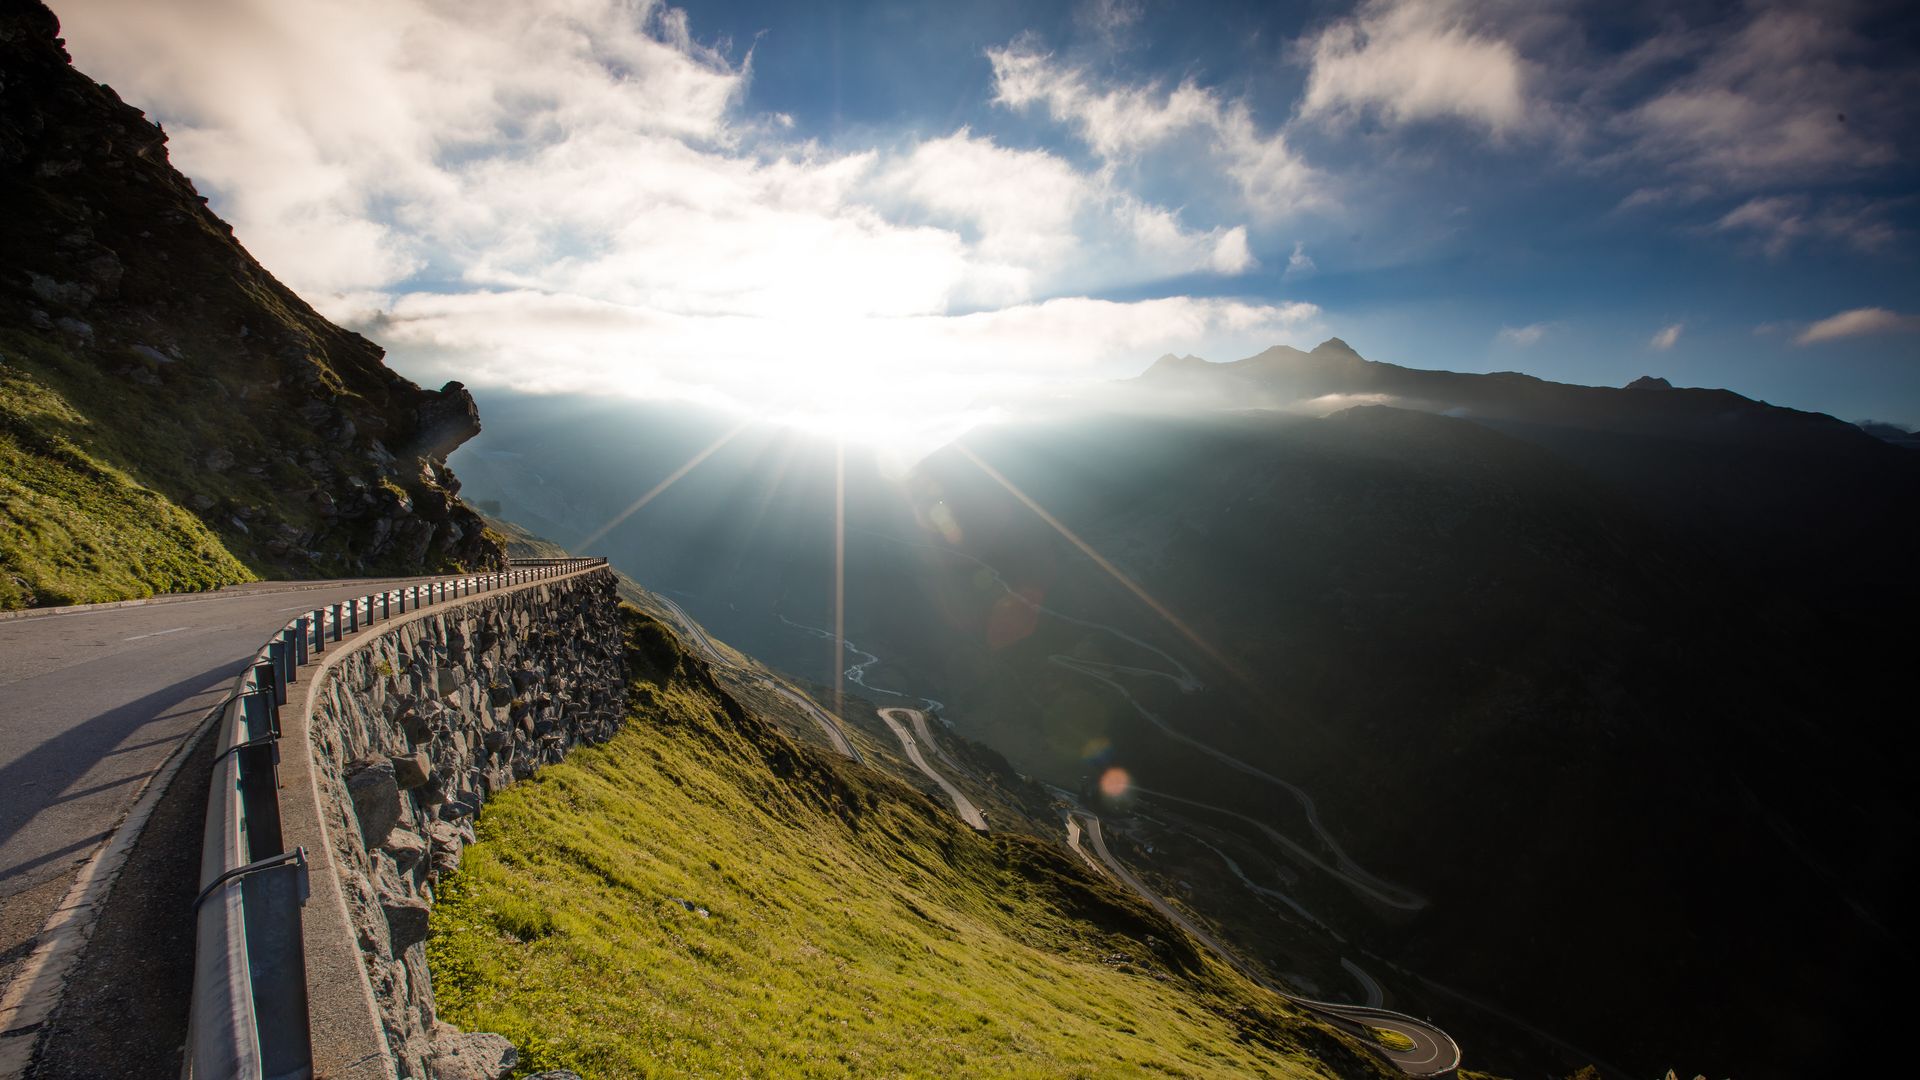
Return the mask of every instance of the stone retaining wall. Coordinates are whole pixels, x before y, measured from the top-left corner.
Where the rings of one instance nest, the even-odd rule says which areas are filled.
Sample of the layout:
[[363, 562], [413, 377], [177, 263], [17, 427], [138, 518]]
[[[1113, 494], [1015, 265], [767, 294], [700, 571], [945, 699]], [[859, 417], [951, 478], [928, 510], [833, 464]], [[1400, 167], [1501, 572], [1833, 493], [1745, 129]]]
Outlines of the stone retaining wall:
[[474, 841], [473, 818], [491, 794], [565, 756], [573, 745], [601, 743], [617, 732], [625, 713], [622, 635], [613, 575], [604, 571], [495, 596], [483, 595], [396, 625], [332, 665], [319, 686], [309, 726], [315, 780], [343, 895], [384, 1031], [393, 1074], [405, 1080], [454, 1080], [503, 1076], [513, 1065], [511, 1044], [497, 1035], [462, 1033], [437, 1021], [423, 944], [436, 884], [458, 866], [463, 848]]

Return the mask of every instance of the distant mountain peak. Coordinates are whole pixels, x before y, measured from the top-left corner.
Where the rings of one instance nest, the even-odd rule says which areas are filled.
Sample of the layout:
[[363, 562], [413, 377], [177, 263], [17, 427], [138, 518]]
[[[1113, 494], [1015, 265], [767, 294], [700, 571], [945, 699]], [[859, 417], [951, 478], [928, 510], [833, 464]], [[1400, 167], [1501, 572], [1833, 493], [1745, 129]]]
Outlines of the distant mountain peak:
[[1670, 390], [1674, 387], [1666, 378], [1644, 375], [1625, 385], [1625, 389], [1632, 390]]
[[1330, 337], [1312, 350], [1313, 355], [1330, 352], [1342, 352], [1358, 357], [1359, 353], [1346, 342], [1338, 337]]
[[1179, 356], [1169, 353], [1157, 359], [1143, 375], [1198, 369], [1208, 366], [1209, 362], [1200, 357], [1190, 354]]

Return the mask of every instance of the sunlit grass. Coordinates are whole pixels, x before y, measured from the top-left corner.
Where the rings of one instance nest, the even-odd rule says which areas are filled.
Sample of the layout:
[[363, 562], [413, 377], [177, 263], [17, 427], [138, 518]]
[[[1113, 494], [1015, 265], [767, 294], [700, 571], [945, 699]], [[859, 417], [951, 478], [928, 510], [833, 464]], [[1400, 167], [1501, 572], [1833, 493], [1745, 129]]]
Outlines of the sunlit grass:
[[1403, 1033], [1390, 1029], [1378, 1027], [1369, 1027], [1368, 1032], [1381, 1046], [1394, 1051], [1412, 1051], [1415, 1047], [1414, 1041]]
[[1199, 954], [1144, 910], [1031, 837], [976, 835], [907, 786], [796, 744], [719, 697], [707, 675], [650, 619], [629, 616], [637, 671], [635, 718], [619, 736], [495, 797], [480, 819], [481, 840], [440, 894], [429, 951], [441, 1014], [464, 1028], [502, 1032], [522, 1048], [524, 1069], [571, 1067], [590, 1077], [996, 1076], [1021, 1077], [1377, 1075], [1374, 1060]]
[[0, 360], [0, 609], [52, 604], [110, 601], [149, 596], [159, 592], [198, 590], [252, 579], [253, 575], [197, 517], [92, 454], [67, 434], [84, 430], [87, 422], [57, 393], [18, 368]]

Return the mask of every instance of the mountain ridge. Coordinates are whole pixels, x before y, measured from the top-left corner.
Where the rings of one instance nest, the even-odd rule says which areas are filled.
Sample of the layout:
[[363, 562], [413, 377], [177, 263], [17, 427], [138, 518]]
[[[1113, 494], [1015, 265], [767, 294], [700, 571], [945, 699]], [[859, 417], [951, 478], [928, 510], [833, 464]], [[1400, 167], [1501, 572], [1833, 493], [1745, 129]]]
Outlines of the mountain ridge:
[[10, 208], [0, 219], [0, 416], [6, 433], [7, 537], [0, 541], [0, 605], [19, 606], [116, 599], [223, 584], [258, 576], [341, 576], [456, 569], [497, 564], [504, 550], [459, 498], [444, 456], [479, 429], [472, 396], [457, 382], [429, 392], [387, 368], [379, 346], [326, 320], [253, 259], [188, 180], [168, 163], [165, 132], [111, 90], [73, 69], [53, 13], [37, 0], [22, 0], [0, 12], [0, 200]]

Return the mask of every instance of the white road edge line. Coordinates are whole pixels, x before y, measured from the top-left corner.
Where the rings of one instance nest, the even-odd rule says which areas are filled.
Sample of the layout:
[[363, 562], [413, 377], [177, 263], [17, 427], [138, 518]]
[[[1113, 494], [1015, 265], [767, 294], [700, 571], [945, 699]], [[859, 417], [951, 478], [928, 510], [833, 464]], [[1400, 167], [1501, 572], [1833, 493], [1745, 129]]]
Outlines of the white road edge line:
[[190, 626], [180, 626], [175, 628], [131, 636], [121, 639], [124, 641], [133, 641], [140, 640], [157, 636], [162, 636], [190, 629]]

